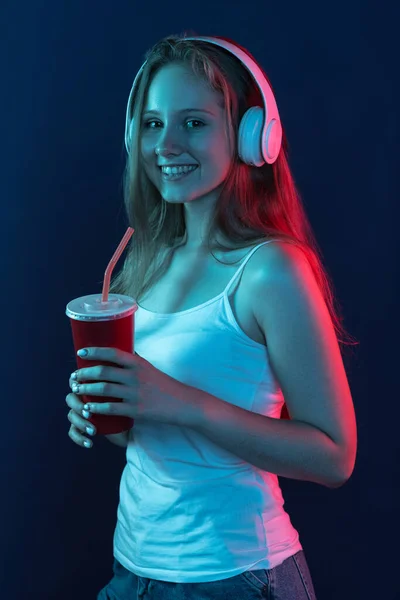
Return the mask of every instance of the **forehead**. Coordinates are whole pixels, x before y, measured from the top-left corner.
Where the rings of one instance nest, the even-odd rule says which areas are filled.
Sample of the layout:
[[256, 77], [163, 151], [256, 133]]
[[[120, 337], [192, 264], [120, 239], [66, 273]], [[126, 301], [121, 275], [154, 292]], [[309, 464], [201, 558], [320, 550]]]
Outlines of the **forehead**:
[[149, 85], [146, 96], [144, 106], [144, 111], [162, 111], [167, 109], [177, 111], [182, 110], [188, 107], [208, 108], [216, 110], [221, 108], [222, 102], [222, 95], [212, 89], [204, 79], [194, 73], [189, 67], [179, 64], [172, 64], [163, 67], [154, 75]]

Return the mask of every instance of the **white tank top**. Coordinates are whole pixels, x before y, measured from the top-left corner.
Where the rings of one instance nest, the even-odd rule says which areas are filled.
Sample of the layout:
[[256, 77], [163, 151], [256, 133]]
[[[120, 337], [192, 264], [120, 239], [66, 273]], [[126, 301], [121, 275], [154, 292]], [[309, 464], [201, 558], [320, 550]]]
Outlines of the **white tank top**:
[[[298, 534], [283, 507], [284, 503], [277, 476], [253, 466], [189, 428], [155, 423], [136, 423], [126, 451], [127, 462], [120, 482], [120, 496], [114, 540], [114, 557], [127, 569], [139, 576], [173, 582], [210, 582], [232, 577], [250, 569], [271, 569], [302, 549]], [[267, 347], [250, 339], [240, 328], [235, 319], [228, 298], [237, 285], [247, 261], [260, 246], [275, 240], [269, 240], [254, 247], [246, 256], [223, 292], [214, 298], [191, 309], [172, 314], [157, 314], [140, 307], [135, 314], [135, 351], [158, 369], [186, 384], [203, 390], [223, 400], [248, 410], [274, 418], [279, 418], [284, 401], [283, 394], [271, 369]]]

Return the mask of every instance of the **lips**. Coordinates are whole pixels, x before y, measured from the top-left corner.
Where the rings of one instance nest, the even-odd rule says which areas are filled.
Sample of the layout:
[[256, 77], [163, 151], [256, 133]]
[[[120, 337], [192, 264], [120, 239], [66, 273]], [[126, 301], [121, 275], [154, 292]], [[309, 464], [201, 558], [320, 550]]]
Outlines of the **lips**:
[[185, 178], [186, 178], [197, 170], [198, 165], [192, 165], [196, 168], [190, 170], [186, 172], [172, 173], [164, 173], [160, 167], [161, 175], [161, 179], [166, 182], [172, 182], [179, 181]]
[[179, 164], [161, 165], [157, 165], [160, 169], [164, 167], [164, 168], [171, 167], [169, 168], [178, 167], [196, 167], [199, 165], [195, 164], [190, 164], [182, 163], [184, 164]]
[[162, 173], [163, 172], [164, 173], [163, 169], [167, 168], [170, 169], [177, 168], [179, 169], [187, 167], [191, 169], [191, 171], [193, 171], [197, 169], [198, 165], [194, 164], [184, 164], [180, 165], [166, 165], [158, 166]]

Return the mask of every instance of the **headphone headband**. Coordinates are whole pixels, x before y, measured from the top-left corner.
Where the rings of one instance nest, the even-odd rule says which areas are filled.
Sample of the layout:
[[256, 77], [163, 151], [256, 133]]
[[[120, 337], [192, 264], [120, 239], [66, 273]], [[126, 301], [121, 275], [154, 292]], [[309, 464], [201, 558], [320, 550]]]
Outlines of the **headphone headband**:
[[[259, 166], [265, 162], [272, 164], [276, 159], [280, 151], [282, 140], [282, 129], [276, 101], [272, 90], [263, 72], [255, 60], [235, 44], [224, 39], [213, 37], [196, 36], [183, 39], [203, 41], [223, 48], [238, 58], [250, 74], [260, 91], [263, 101], [263, 116], [261, 124], [259, 118], [259, 113], [256, 114], [257, 107], [250, 108], [246, 120], [246, 127], [241, 127], [243, 134], [243, 144], [249, 143], [248, 139], [252, 134], [250, 127], [254, 130], [262, 126], [259, 138], [260, 148], [254, 149], [251, 154], [257, 158], [245, 162]], [[127, 105], [125, 129], [125, 145], [129, 154], [129, 149], [131, 126], [130, 112], [131, 108], [131, 102], [135, 92], [137, 82], [142, 73], [147, 61], [145, 61], [138, 72], [132, 86]]]

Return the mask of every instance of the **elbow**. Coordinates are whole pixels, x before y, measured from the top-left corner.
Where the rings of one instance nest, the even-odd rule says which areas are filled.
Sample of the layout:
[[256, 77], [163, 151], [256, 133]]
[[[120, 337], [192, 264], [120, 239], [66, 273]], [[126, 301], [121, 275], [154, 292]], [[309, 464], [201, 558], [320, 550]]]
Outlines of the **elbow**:
[[346, 452], [344, 458], [342, 452], [339, 460], [335, 461], [335, 469], [332, 469], [332, 473], [333, 477], [326, 483], [326, 487], [331, 489], [335, 489], [343, 486], [350, 478], [354, 470], [355, 464], [355, 452]]
[[330, 480], [330, 481], [326, 483], [326, 487], [330, 489], [336, 489], [341, 487], [346, 483], [348, 479], [341, 478], [341, 479]]

